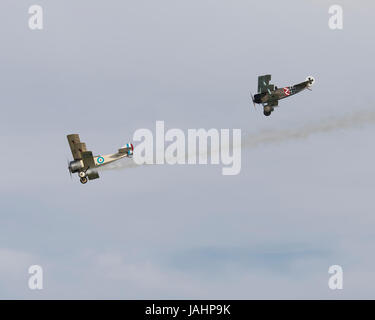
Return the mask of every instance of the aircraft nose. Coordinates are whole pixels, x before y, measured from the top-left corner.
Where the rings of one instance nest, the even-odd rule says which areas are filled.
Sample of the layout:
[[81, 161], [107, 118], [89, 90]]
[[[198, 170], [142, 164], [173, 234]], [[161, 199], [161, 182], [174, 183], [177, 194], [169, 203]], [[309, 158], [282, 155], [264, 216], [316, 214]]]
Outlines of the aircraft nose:
[[257, 103], [261, 103], [261, 96], [258, 94], [257, 93], [254, 97], [254, 102]]

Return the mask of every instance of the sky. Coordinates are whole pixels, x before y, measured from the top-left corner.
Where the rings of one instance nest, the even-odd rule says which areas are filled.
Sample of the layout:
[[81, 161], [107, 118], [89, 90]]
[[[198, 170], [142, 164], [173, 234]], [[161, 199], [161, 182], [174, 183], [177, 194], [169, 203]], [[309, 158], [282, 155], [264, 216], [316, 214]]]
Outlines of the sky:
[[[375, 299], [375, 291], [374, 178], [375, 100], [372, 92], [375, 48], [373, 38], [375, 5], [373, 1], [301, 1], [189, 0], [90, 1], [2, 0], [0, 6], [0, 38], [2, 42], [0, 53], [0, 134], [1, 155], [0, 205], [0, 299]], [[223, 176], [219, 165], [158, 165], [103, 171], [100, 179], [81, 186], [77, 177], [70, 178], [66, 163], [71, 155], [65, 135], [76, 132], [94, 153], [111, 153], [132, 140], [134, 132], [141, 127], [154, 131], [157, 119], [164, 121], [167, 128], [241, 129], [243, 134], [242, 169], [239, 175]], [[256, 91], [258, 75], [272, 73], [272, 83], [280, 87], [297, 83], [312, 75], [316, 80], [313, 89], [281, 101], [270, 117], [264, 117], [261, 108], [254, 109], [249, 94]], [[342, 30], [330, 30], [328, 7], [333, 4], [342, 5], [345, 25]], [[44, 30], [30, 30], [28, 8], [35, 3], [43, 7]], [[28, 267], [39, 264], [43, 269], [43, 290], [29, 290]], [[344, 284], [342, 291], [328, 288], [330, 265], [342, 265]]]

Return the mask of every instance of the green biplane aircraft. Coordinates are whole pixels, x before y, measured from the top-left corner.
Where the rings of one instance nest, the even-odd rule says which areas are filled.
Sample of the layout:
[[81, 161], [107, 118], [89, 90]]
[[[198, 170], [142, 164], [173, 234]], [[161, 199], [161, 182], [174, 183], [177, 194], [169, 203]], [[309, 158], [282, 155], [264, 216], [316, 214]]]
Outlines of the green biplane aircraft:
[[292, 86], [285, 87], [279, 88], [270, 83], [271, 75], [263, 75], [258, 77], [258, 93], [254, 95], [250, 94], [255, 108], [255, 104], [263, 104], [263, 112], [265, 116], [270, 116], [273, 111], [274, 111], [274, 107], [278, 107], [278, 101], [293, 95], [302, 91], [305, 89], [310, 89], [313, 84], [316, 80], [311, 76], [307, 77], [305, 81]]

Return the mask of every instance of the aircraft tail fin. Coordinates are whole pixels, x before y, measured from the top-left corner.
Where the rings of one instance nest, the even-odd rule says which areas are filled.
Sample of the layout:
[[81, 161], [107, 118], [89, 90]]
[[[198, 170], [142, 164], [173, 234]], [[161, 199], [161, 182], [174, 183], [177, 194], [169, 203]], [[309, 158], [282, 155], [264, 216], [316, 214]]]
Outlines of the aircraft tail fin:
[[133, 144], [129, 143], [127, 144], [121, 148], [119, 149], [119, 153], [122, 154], [127, 154], [129, 156], [133, 155], [134, 148]]
[[308, 76], [305, 81], [308, 81], [307, 87], [310, 88], [311, 88], [311, 87], [315, 82], [315, 78], [311, 76]]

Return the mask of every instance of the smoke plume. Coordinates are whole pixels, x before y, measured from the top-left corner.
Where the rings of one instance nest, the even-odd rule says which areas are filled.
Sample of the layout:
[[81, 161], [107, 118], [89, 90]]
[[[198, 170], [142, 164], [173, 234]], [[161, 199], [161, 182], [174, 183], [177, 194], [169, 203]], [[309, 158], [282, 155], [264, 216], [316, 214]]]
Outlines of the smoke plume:
[[[314, 134], [327, 133], [343, 129], [348, 129], [368, 124], [375, 124], [375, 111], [369, 110], [361, 110], [361, 111], [347, 115], [323, 120], [322, 121], [290, 129], [268, 131], [255, 134], [242, 134], [242, 140], [241, 147], [246, 149], [258, 147], [258, 146], [285, 142], [291, 140], [304, 139]], [[100, 168], [100, 170], [112, 170], [136, 168], [140, 166], [131, 159], [125, 158]], [[213, 153], [220, 152], [220, 148], [214, 148], [211, 153], [211, 148], [206, 149], [209, 157]], [[189, 158], [193, 156], [199, 156], [195, 154], [191, 154], [186, 153], [186, 163]]]
[[242, 146], [244, 148], [252, 148], [264, 144], [269, 144], [282, 142], [290, 140], [300, 139], [304, 139], [314, 134], [322, 133], [326, 133], [343, 129], [347, 129], [367, 124], [375, 124], [375, 111], [363, 111], [348, 115], [336, 118], [324, 120], [320, 122], [303, 126], [299, 128], [280, 130], [270, 131], [252, 135], [247, 135], [243, 137]]

